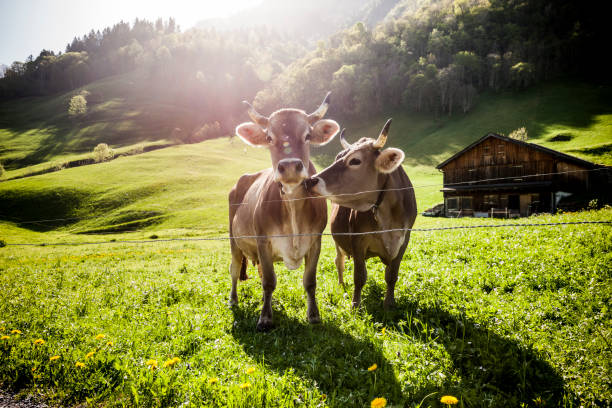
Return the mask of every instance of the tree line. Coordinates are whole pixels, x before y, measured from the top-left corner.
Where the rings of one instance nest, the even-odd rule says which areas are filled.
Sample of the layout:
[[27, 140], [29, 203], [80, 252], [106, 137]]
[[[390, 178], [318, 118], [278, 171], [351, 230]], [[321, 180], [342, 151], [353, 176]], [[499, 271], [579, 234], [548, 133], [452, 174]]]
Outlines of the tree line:
[[222, 132], [230, 131], [244, 113], [240, 100], [255, 100], [255, 106], [266, 113], [283, 106], [315, 107], [327, 90], [333, 91], [333, 113], [345, 118], [366, 117], [388, 110], [404, 109], [442, 114], [470, 111], [481, 91], [526, 87], [562, 74], [583, 74], [593, 67], [592, 58], [600, 47], [603, 15], [573, 0], [387, 0], [371, 3], [385, 10], [397, 3], [373, 29], [360, 22], [312, 45], [303, 39], [261, 26], [223, 31], [212, 28], [181, 31], [173, 19], [152, 22], [137, 19], [132, 24], [124, 22], [74, 39], [61, 54], [44, 49], [35, 59], [32, 55], [24, 62], [14, 62], [0, 79], [0, 98], [5, 99], [25, 96], [48, 95], [75, 89], [101, 78], [136, 71], [138, 90], [154, 99], [197, 112], [202, 121], [193, 128], [218, 121]]
[[404, 109], [441, 114], [465, 113], [473, 107], [478, 94], [488, 90], [519, 89], [563, 75], [581, 75], [593, 73], [599, 64], [589, 62], [601, 44], [603, 25], [599, 24], [596, 9], [591, 5], [582, 5], [576, 1], [526, 0], [424, 0], [403, 2], [384, 21], [372, 30], [361, 22], [319, 43], [317, 49], [295, 62], [256, 96], [256, 106], [264, 110], [284, 104], [301, 106], [314, 104], [327, 89], [332, 90], [334, 112], [343, 117], [366, 117], [388, 110]]

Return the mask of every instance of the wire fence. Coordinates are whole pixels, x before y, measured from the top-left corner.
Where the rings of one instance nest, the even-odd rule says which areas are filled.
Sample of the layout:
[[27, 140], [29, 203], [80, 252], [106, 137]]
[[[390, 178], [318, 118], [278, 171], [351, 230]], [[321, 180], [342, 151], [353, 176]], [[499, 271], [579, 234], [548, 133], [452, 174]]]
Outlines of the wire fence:
[[608, 221], [580, 221], [548, 223], [518, 223], [496, 224], [486, 224], [459, 226], [423, 228], [399, 228], [362, 232], [314, 233], [281, 234], [263, 235], [224, 236], [212, 237], [188, 237], [136, 240], [120, 240], [77, 242], [15, 243], [5, 243], [6, 246], [69, 246], [92, 245], [117, 244], [137, 244], [150, 243], [202, 241], [221, 241], [247, 239], [267, 239], [297, 237], [336, 236], [358, 236], [371, 235], [395, 232], [422, 232], [443, 231], [465, 229], [497, 228], [512, 227], [545, 227], [567, 225], [596, 224], [599, 225], [612, 225], [612, 220]]
[[[513, 227], [535, 227], [586, 224], [612, 225], [612, 221], [574, 221], [576, 222], [484, 224], [461, 226], [422, 228], [400, 228], [361, 232], [335, 233], [307, 233], [264, 235], [248, 235], [232, 237], [228, 236], [202, 237], [183, 237], [159, 239], [91, 241], [83, 242], [52, 242], [34, 243], [30, 242], [10, 243], [5, 243], [6, 246], [69, 246], [86, 245], [154, 243], [178, 241], [217, 241], [247, 239], [265, 239], [314, 236], [351, 236], [370, 235], [397, 232], [418, 232], [441, 231], [465, 229]], [[41, 226], [51, 223], [83, 221], [97, 219], [106, 218], [109, 214], [84, 217], [72, 217], [32, 220], [20, 220], [14, 217], [6, 215], [0, 215], [1, 218], [10, 219], [17, 224], [24, 225], [34, 224]], [[334, 197], [345, 196], [356, 196], [371, 193], [379, 193], [385, 191], [401, 191], [432, 187], [440, 187], [440, 183], [425, 185], [360, 191], [353, 193], [345, 193], [334, 195]], [[141, 215], [148, 215], [164, 217], [174, 213], [200, 210], [205, 209], [210, 210], [210, 207], [203, 206], [194, 208], [180, 209], [164, 207], [154, 211], [133, 211]], [[528, 178], [605, 170], [607, 168], [598, 168], [549, 173], [542, 173], [520, 176], [520, 178]], [[501, 177], [454, 183], [453, 186], [516, 179], [517, 175], [510, 177]], [[328, 196], [309, 196], [300, 198], [265, 200], [261, 202], [294, 201], [330, 198]], [[113, 231], [90, 232], [97, 235], [141, 232], [142, 230], [117, 230]], [[76, 230], [68, 230], [60, 238], [71, 236]], [[187, 227], [176, 227], [173, 229], [194, 229]], [[229, 205], [242, 205], [248, 202], [242, 202]]]
[[[413, 190], [422, 188], [441, 187], [439, 183], [414, 186], [395, 188], [366, 190], [352, 193], [343, 193], [332, 195], [310, 196], [298, 198], [288, 198], [269, 200], [262, 200], [261, 203], [279, 202], [302, 201], [312, 199], [318, 199], [334, 197], [353, 196], [357, 196], [372, 193], [379, 193], [385, 191], [400, 191]], [[528, 175], [482, 179], [471, 181], [453, 183], [452, 186], [477, 184], [485, 182], [508, 180], [513, 180], [519, 178], [528, 178], [586, 172], [610, 170], [606, 168], [598, 168], [596, 169], [590, 169], [574, 170], [550, 173], [541, 173]], [[109, 215], [107, 214], [83, 217], [70, 217], [49, 219], [29, 220], [21, 220], [11, 216], [0, 214], [0, 218], [10, 219], [19, 224], [42, 224], [75, 221], [81, 221], [105, 218]], [[134, 213], [145, 214], [149, 214], [153, 216], [166, 216], [173, 213], [195, 211], [203, 209], [211, 209], [207, 207], [184, 208], [179, 209], [159, 206], [156, 211], [149, 210], [147, 211], [135, 210]], [[248, 204], [248, 202], [232, 203], [229, 205], [238, 206]], [[165, 211], [161, 214], [159, 211]]]

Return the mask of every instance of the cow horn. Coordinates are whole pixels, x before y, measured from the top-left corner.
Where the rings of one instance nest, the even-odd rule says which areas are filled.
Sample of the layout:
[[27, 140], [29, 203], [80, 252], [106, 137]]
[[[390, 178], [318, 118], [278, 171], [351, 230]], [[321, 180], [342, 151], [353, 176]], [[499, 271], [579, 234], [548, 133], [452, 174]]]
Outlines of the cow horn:
[[324, 117], [326, 113], [329, 106], [329, 101], [331, 92], [328, 92], [325, 97], [319, 108], [312, 113], [308, 115], [308, 120], [310, 124], [312, 124], [318, 121]]
[[248, 108], [247, 112], [250, 118], [256, 123], [263, 128], [267, 128], [268, 126], [268, 118], [258, 113], [250, 103], [246, 101], [242, 101]]
[[348, 143], [344, 137], [344, 134], [346, 129], [344, 127], [341, 131], [340, 136], [340, 140], [341, 144], [344, 149], [348, 149], [351, 147], [350, 143]]
[[381, 149], [385, 144], [387, 139], [387, 135], [392, 121], [392, 118], [388, 119], [383, 128], [377, 140], [373, 143], [373, 147], [377, 149]]

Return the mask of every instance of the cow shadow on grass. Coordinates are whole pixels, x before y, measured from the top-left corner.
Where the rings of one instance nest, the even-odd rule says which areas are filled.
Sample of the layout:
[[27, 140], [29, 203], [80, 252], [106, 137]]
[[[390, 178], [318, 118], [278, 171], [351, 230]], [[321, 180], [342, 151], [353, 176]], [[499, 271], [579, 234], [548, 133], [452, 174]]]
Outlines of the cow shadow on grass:
[[[402, 401], [402, 392], [391, 365], [386, 360], [380, 347], [364, 338], [357, 338], [326, 322], [312, 326], [304, 320], [293, 318], [275, 306], [274, 315], [275, 328], [268, 333], [257, 333], [255, 328], [259, 313], [254, 307], [241, 305], [232, 307], [234, 318], [232, 335], [242, 346], [246, 353], [281, 375], [292, 372], [308, 381], [322, 393], [326, 395], [326, 403], [331, 406], [354, 407], [369, 406], [371, 400], [382, 395], [390, 401]], [[374, 385], [374, 374], [366, 369], [374, 363], [379, 367], [376, 371], [376, 382]]]
[[444, 390], [427, 387], [416, 392], [415, 396], [417, 400], [433, 392], [439, 393], [444, 392], [461, 397], [470, 406], [519, 407], [523, 402], [528, 406], [560, 406], [564, 397], [563, 380], [550, 364], [537, 355], [535, 351], [510, 339], [502, 337], [464, 316], [457, 316], [439, 308], [429, 308], [399, 297], [395, 309], [385, 311], [382, 304], [385, 291], [385, 284], [370, 280], [364, 289], [364, 295], [362, 305], [375, 321], [381, 323], [389, 330], [395, 330], [421, 342], [428, 343], [434, 341], [444, 347], [459, 375], [459, 382], [448, 383], [448, 388]]

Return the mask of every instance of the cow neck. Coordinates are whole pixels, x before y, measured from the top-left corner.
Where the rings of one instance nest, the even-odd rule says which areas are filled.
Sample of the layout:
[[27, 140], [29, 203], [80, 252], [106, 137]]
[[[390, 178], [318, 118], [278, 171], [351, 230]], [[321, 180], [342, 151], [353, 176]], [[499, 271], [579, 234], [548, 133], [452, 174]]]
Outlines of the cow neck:
[[[398, 217], [393, 217], [394, 213], [399, 211], [393, 211], [396, 210], [403, 211], [403, 209], [397, 209], [395, 208], [403, 202], [398, 196], [399, 191], [389, 191], [389, 189], [393, 189], [395, 185], [393, 177], [393, 173], [388, 174], [382, 187], [376, 203], [372, 208], [373, 215], [379, 226], [383, 229], [389, 229], [399, 227], [396, 225], [384, 225], [381, 221], [383, 220], [392, 221]], [[400, 227], [403, 227], [403, 223], [401, 223]]]
[[[307, 191], [303, 183], [298, 187], [297, 187], [290, 193], [285, 193], [279, 182], [279, 190], [282, 203], [289, 215], [289, 219], [291, 227], [290, 234], [298, 234], [301, 232], [298, 223], [298, 214], [300, 214], [309, 201]], [[297, 249], [300, 241], [300, 237], [294, 235], [291, 239], [293, 248]]]
[[371, 209], [375, 217], [378, 209], [382, 202], [384, 198], [384, 196], [390, 176], [388, 173], [378, 196], [377, 200]]

